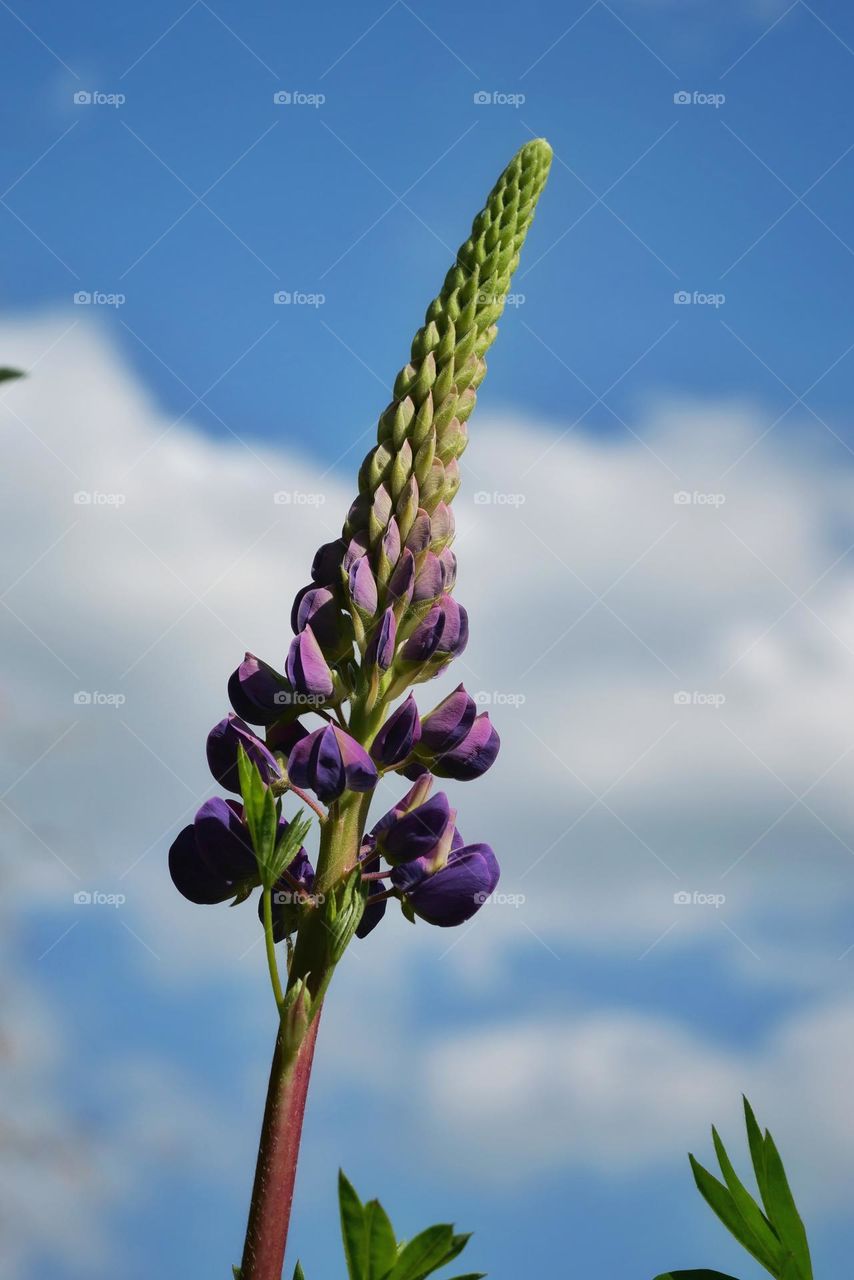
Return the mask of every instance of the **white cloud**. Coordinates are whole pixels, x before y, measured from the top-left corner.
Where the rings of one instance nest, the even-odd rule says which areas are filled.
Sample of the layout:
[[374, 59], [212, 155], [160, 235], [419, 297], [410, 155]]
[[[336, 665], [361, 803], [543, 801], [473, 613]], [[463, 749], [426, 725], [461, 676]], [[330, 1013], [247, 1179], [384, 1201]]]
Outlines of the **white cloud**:
[[798, 1198], [816, 1214], [842, 1202], [854, 1172], [854, 1123], [847, 1105], [848, 1069], [854, 1047], [854, 1006], [849, 1001], [794, 1015], [753, 1049], [724, 1047], [705, 1036], [685, 1030], [674, 1019], [614, 1010], [560, 1020], [522, 1019], [462, 1034], [427, 1056], [423, 1080], [434, 1104], [429, 1140], [447, 1153], [449, 1142], [462, 1177], [475, 1165], [477, 1175], [515, 1183], [543, 1170], [580, 1168], [627, 1175], [653, 1165], [679, 1167], [689, 1146], [705, 1165], [714, 1164], [708, 1125], [717, 1123], [736, 1166], [748, 1166], [740, 1107], [741, 1092], [751, 1098], [760, 1120], [773, 1131]]
[[[831, 915], [851, 900], [850, 707], [854, 693], [854, 577], [844, 553], [852, 538], [850, 457], [829, 438], [772, 431], [759, 405], [651, 405], [635, 439], [607, 440], [528, 421], [476, 418], [458, 507], [461, 598], [472, 613], [472, 642], [453, 677], [491, 696], [505, 746], [498, 767], [476, 786], [455, 789], [465, 835], [494, 841], [505, 868], [502, 890], [526, 895], [522, 907], [492, 907], [463, 935], [389, 927], [362, 955], [391, 955], [401, 944], [493, 991], [522, 948], [644, 951], [712, 939], [749, 975], [828, 983], [845, 977]], [[154, 986], [217, 980], [240, 990], [239, 1016], [254, 1027], [270, 1014], [254, 912], [191, 908], [174, 893], [164, 869], [169, 838], [208, 792], [203, 736], [225, 709], [225, 679], [246, 647], [280, 664], [288, 644], [290, 598], [305, 579], [314, 547], [337, 532], [352, 487], [295, 450], [209, 439], [184, 421], [170, 424], [95, 329], [50, 319], [0, 326], [2, 359], [35, 368], [30, 378], [5, 390], [0, 407], [4, 460], [0, 497], [6, 532], [0, 544], [0, 632], [6, 657], [0, 695], [7, 727], [0, 762], [6, 912], [35, 903], [57, 927], [37, 979], [72, 946], [85, 948], [94, 907], [72, 907], [77, 888], [125, 893], [112, 940]], [[689, 1080], [673, 1115], [709, 1117], [709, 1102], [740, 1086], [740, 1061], [717, 1049], [698, 1078], [699, 1050], [687, 1033], [605, 1012], [583, 1026], [582, 1057], [559, 1026], [546, 1032], [576, 1082], [599, 1060], [612, 1102], [630, 1085], [614, 1064], [629, 1042], [647, 1046], [649, 1064], [660, 1032]], [[35, 1073], [31, 1085], [60, 1133], [65, 1122], [52, 1093], [62, 1045], [51, 1069]], [[613, 1162], [649, 1158], [652, 1126], [639, 1116], [640, 1136], [610, 1151]], [[675, 892], [726, 893], [725, 906], [674, 906]], [[124, 696], [123, 705], [74, 705], [79, 690]], [[723, 506], [673, 503], [682, 491], [726, 495]], [[798, 922], [784, 957], [773, 937], [783, 918]], [[474, 503], [474, 493], [523, 494], [523, 504]], [[275, 491], [321, 498], [276, 506]], [[74, 504], [78, 491], [125, 499]], [[163, 1086], [181, 1107], [181, 1083]], [[667, 1142], [686, 1141], [675, 1121]], [[717, 707], [695, 696], [725, 695]]]

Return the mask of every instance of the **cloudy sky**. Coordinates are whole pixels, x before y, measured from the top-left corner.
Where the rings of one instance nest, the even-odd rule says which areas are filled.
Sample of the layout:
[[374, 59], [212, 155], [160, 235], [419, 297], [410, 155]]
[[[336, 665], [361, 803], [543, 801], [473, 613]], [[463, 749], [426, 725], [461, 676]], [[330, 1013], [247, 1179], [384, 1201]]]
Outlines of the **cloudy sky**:
[[[850, 213], [854, 192], [850, 98], [854, 18], [841, 3], [532, 3], [451, 5], [330, 3], [296, 15], [270, 5], [155, 3], [132, 15], [94, 1], [81, 20], [53, 2], [0, 15], [12, 67], [3, 91], [17, 124], [4, 149], [1, 207], [6, 246], [0, 358], [30, 374], [2, 391], [0, 509], [2, 931], [2, 1267], [13, 1280], [225, 1274], [239, 1255], [274, 1023], [254, 911], [191, 907], [172, 890], [164, 864], [171, 837], [210, 793], [203, 738], [226, 708], [225, 680], [246, 648], [282, 664], [291, 603], [317, 544], [336, 534], [391, 380], [455, 247], [504, 161], [532, 133], [549, 136], [557, 156], [474, 420], [458, 505], [459, 596], [472, 616], [472, 642], [453, 672], [490, 710], [504, 740], [498, 764], [477, 786], [451, 784], [466, 838], [490, 840], [503, 863], [502, 897], [455, 933], [410, 926], [395, 913], [341, 966], [322, 1027], [293, 1235], [310, 1277], [340, 1274], [333, 1191], [339, 1164], [366, 1194], [381, 1194], [403, 1233], [444, 1217], [476, 1232], [468, 1262], [496, 1277], [558, 1267], [570, 1247], [579, 1273], [635, 1280], [672, 1266], [707, 1265], [753, 1277], [691, 1188], [685, 1150], [708, 1156], [713, 1119], [740, 1150], [739, 1095], [746, 1091], [779, 1139], [811, 1229], [818, 1269], [832, 1275], [850, 1255], [854, 1136], [847, 1067], [854, 1050], [854, 503]], [[450, 684], [419, 695], [425, 711]]]

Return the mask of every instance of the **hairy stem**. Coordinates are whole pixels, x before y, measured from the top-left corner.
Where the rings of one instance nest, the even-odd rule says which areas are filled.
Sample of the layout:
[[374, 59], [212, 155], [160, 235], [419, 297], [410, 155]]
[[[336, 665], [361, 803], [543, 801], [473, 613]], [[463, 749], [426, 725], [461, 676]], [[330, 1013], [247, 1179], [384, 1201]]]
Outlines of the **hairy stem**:
[[288, 1059], [282, 1031], [278, 1033], [272, 1063], [241, 1268], [241, 1280], [281, 1280], [292, 1204], [303, 1119], [319, 1021], [319, 1012], [314, 1018], [297, 1052]]

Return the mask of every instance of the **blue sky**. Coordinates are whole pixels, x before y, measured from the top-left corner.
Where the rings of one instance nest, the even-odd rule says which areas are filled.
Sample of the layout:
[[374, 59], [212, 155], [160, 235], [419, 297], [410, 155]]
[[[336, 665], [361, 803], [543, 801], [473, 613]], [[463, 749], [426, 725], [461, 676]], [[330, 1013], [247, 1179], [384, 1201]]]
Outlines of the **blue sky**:
[[[15, 730], [2, 758], [11, 865], [9, 969], [20, 981], [22, 1116], [55, 1152], [42, 1219], [26, 1194], [47, 1176], [31, 1149], [1, 1172], [21, 1188], [20, 1231], [6, 1258], [15, 1277], [224, 1275], [239, 1251], [272, 1025], [250, 920], [177, 902], [162, 872], [170, 836], [207, 787], [200, 743], [223, 709], [224, 681], [244, 647], [281, 661], [290, 601], [316, 545], [337, 522], [407, 344], [484, 195], [513, 151], [532, 135], [548, 136], [556, 158], [480, 397], [460, 512], [461, 585], [476, 631], [461, 679], [480, 690], [524, 693], [524, 707], [494, 707], [505, 743], [500, 770], [458, 798], [472, 836], [500, 844], [507, 888], [529, 895], [525, 911], [494, 911], [456, 945], [396, 920], [349, 961], [325, 1015], [294, 1228], [309, 1278], [341, 1273], [332, 1223], [334, 1171], [342, 1163], [365, 1194], [381, 1194], [402, 1232], [446, 1216], [477, 1232], [468, 1263], [497, 1277], [565, 1266], [627, 1280], [677, 1265], [709, 1265], [754, 1278], [693, 1196], [683, 1151], [709, 1152], [706, 1125], [719, 1118], [736, 1144], [738, 1091], [749, 1087], [802, 1176], [819, 1274], [837, 1271], [854, 1244], [845, 1209], [825, 1205], [816, 1168], [851, 1177], [854, 1141], [840, 1084], [807, 1051], [838, 1064], [854, 1042], [850, 987], [854, 896], [846, 692], [851, 688], [852, 281], [854, 13], [842, 3], [707, 2], [487, 0], [285, 6], [154, 2], [143, 8], [2, 5], [8, 138], [2, 154], [3, 358], [37, 367], [5, 414], [7, 545], [3, 560], [10, 668], [1, 692]], [[81, 917], [68, 902], [78, 886], [127, 892], [127, 907]], [[76, 688], [124, 691], [127, 710], [78, 712], [70, 696]], [[672, 891], [722, 889], [726, 911], [673, 912]], [[126, 511], [72, 513], [75, 489], [126, 494]], [[725, 719], [696, 701], [674, 714], [673, 689], [725, 691]], [[321, 494], [312, 509], [271, 512], [271, 488]], [[674, 506], [673, 490], [725, 495], [725, 507]], [[523, 506], [473, 506], [472, 491], [521, 493]]]

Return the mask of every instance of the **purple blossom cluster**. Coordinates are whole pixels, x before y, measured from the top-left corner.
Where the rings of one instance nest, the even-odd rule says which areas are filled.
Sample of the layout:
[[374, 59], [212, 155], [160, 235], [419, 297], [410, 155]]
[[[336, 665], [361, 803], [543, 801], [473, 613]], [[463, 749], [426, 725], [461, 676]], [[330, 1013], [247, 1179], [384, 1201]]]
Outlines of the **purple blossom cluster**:
[[[468, 641], [468, 614], [451, 594], [456, 578], [456, 559], [449, 545], [454, 529], [450, 507], [440, 501], [432, 511], [387, 512], [382, 526], [322, 546], [314, 559], [311, 582], [297, 593], [292, 612], [293, 637], [281, 672], [248, 652], [227, 683], [233, 711], [209, 732], [206, 755], [213, 778], [228, 791], [240, 794], [238, 759], [241, 748], [274, 795], [312, 793], [322, 805], [334, 806], [348, 793], [373, 792], [382, 775], [399, 773], [414, 785], [362, 838], [356, 861], [367, 889], [366, 905], [356, 934], [364, 938], [379, 922], [391, 897], [399, 899], [405, 914], [441, 926], [458, 925], [471, 917], [495, 889], [500, 874], [497, 859], [488, 844], [465, 844], [445, 791], [432, 792], [435, 778], [468, 781], [483, 775], [495, 760], [500, 746], [497, 731], [461, 684], [424, 717], [408, 687], [438, 676]], [[261, 882], [242, 806], [236, 799], [209, 800], [172, 844], [169, 862], [173, 881], [184, 896], [201, 904], [244, 899]], [[311, 907], [315, 870], [302, 847], [284, 871], [273, 895], [274, 936], [280, 940], [299, 926], [300, 910]], [[312, 715], [320, 722], [313, 729], [302, 722]]]

